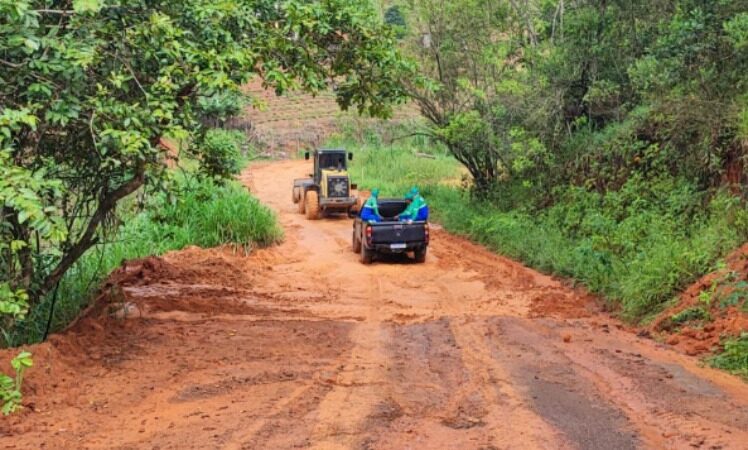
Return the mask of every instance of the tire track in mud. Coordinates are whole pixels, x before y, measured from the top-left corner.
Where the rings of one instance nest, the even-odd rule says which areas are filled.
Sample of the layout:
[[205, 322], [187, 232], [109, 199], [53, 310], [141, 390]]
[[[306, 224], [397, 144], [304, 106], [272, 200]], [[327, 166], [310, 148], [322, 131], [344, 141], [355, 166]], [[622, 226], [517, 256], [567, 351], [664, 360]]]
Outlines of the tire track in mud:
[[[705, 369], [696, 366], [696, 361], [678, 361], [680, 355], [664, 354], [659, 357], [677, 356], [673, 360], [653, 358], [650, 353], [651, 349], [631, 341], [631, 336], [621, 335], [618, 342], [612, 342], [608, 348], [586, 348], [570, 347], [563, 353], [579, 370], [610, 402], [626, 412], [632, 422], [640, 431], [650, 445], [659, 448], [741, 448], [740, 442], [748, 442], [748, 409], [742, 401], [728, 394], [736, 387], [741, 390], [740, 382], [721, 385], [698, 373]], [[708, 374], [720, 379], [722, 374]]]
[[377, 311], [376, 299], [382, 298], [382, 288], [380, 280], [368, 276], [363, 295], [358, 297], [368, 310], [365, 322], [356, 325], [349, 336], [354, 345], [349, 358], [338, 374], [332, 390], [320, 403], [317, 418], [317, 422], [312, 435], [313, 448], [324, 450], [354, 448], [361, 447], [362, 431], [366, 429], [365, 422], [372, 412], [380, 397], [387, 397], [388, 386], [385, 377], [389, 362], [386, 352], [387, 343], [391, 340], [389, 327], [383, 327]]
[[365, 423], [380, 398], [387, 396], [388, 386], [384, 377], [387, 361], [384, 354], [385, 344], [390, 338], [388, 331], [377, 323], [364, 323], [356, 326], [350, 336], [354, 346], [347, 361], [331, 381], [333, 388], [320, 403], [318, 407], [316, 425], [311, 436], [312, 448], [321, 449], [335, 449], [358, 448], [366, 428]]
[[560, 434], [545, 422], [541, 416], [528, 407], [527, 403], [517, 391], [513, 380], [517, 377], [508, 371], [506, 367], [500, 363], [493, 354], [490, 342], [492, 335], [483, 321], [470, 317], [464, 317], [457, 323], [453, 321], [451, 329], [456, 338], [459, 348], [468, 350], [462, 353], [463, 362], [471, 373], [471, 388], [480, 392], [489, 409], [486, 414], [485, 422], [490, 434], [490, 444], [504, 448], [570, 448]]
[[396, 258], [364, 267], [350, 250], [351, 222], [341, 217], [308, 222], [289, 201], [290, 180], [308, 171], [306, 162], [290, 161], [258, 164], [243, 173], [242, 179], [263, 201], [277, 211], [287, 237], [281, 246], [257, 250], [249, 258], [226, 249], [201, 250], [193, 248], [130, 264], [113, 277], [140, 314], [115, 321], [104, 306], [92, 311], [70, 330], [35, 348], [35, 368], [27, 373], [27, 410], [0, 422], [0, 448], [105, 449], [306, 448], [329, 449], [403, 449], [664, 448], [743, 449], [748, 441], [748, 387], [740, 379], [700, 366], [698, 362], [619, 329], [616, 322], [598, 312], [586, 294], [436, 228], [428, 261], [418, 265]]
[[640, 439], [622, 411], [608, 402], [594, 386], [583, 382], [574, 366], [552, 342], [515, 318], [502, 317], [487, 319], [486, 324], [493, 338], [490, 344], [490, 355], [505, 367], [517, 387], [528, 401], [530, 408], [561, 432], [574, 448], [594, 450], [602, 448], [619, 449], [634, 449], [640, 446]]

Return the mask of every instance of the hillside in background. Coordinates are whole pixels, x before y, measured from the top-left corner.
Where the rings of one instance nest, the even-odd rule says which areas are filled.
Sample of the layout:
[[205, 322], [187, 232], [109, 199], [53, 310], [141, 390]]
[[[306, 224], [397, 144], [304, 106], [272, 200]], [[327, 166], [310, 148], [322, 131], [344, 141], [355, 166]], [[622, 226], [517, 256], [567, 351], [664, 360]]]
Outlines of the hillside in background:
[[[245, 107], [242, 115], [227, 122], [225, 127], [244, 130], [251, 142], [267, 155], [293, 155], [304, 149], [319, 147], [332, 134], [340, 130], [342, 125], [349, 124], [354, 127], [364, 128], [363, 123], [370, 124], [382, 123], [381, 119], [366, 118], [353, 111], [341, 111], [332, 91], [324, 91], [314, 95], [301, 92], [290, 92], [279, 96], [272, 90], [264, 89], [259, 79], [247, 84], [244, 89], [250, 100], [250, 104]], [[419, 117], [417, 109], [412, 105], [405, 104], [397, 107], [390, 123], [405, 122]]]

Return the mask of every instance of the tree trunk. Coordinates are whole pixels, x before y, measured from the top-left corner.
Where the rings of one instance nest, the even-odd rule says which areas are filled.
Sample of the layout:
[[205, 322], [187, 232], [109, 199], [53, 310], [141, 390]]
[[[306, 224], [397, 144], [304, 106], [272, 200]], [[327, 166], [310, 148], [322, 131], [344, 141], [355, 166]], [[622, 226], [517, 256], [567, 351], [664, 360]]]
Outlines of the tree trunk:
[[106, 217], [116, 206], [121, 199], [134, 192], [145, 183], [145, 166], [142, 162], [137, 168], [135, 175], [131, 179], [114, 190], [104, 194], [88, 224], [85, 231], [78, 241], [72, 245], [52, 272], [45, 278], [40, 287], [33, 292], [33, 297], [39, 299], [48, 293], [58, 283], [69, 268], [90, 248], [98, 242], [96, 235], [97, 230]]

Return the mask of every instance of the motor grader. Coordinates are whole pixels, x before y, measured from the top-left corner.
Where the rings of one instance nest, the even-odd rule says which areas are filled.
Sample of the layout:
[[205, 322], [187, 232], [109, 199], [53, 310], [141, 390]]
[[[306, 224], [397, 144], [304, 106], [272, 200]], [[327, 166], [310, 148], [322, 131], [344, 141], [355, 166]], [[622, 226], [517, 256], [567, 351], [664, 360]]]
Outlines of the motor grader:
[[294, 179], [292, 198], [294, 203], [298, 205], [298, 213], [305, 214], [308, 219], [315, 220], [328, 213], [337, 212], [345, 212], [350, 216], [354, 215], [358, 207], [357, 197], [354, 193], [358, 186], [351, 183], [346, 164], [353, 159], [353, 154], [348, 152], [344, 149], [318, 149], [311, 153], [305, 152], [305, 160], [314, 159], [313, 173], [307, 178]]

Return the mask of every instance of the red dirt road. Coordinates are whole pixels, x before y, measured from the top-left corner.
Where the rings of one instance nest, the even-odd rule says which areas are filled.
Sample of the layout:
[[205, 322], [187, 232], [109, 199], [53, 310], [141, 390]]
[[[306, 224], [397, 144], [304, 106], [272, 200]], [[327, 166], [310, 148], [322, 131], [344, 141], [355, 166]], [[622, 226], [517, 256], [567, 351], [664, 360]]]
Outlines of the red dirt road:
[[342, 218], [307, 222], [290, 202], [291, 179], [308, 171], [305, 163], [290, 161], [253, 166], [242, 178], [262, 200], [278, 211], [287, 239], [278, 247], [258, 251], [247, 257], [226, 251], [191, 249], [131, 264], [114, 275], [130, 307], [128, 319], [117, 319], [103, 306], [94, 309], [67, 332], [33, 348], [36, 364], [28, 376], [26, 410], [16, 416], [0, 419], [0, 448], [97, 449], [258, 449], [281, 448], [350, 449], [466, 449], [569, 448], [594, 449], [665, 448], [748, 448], [748, 385], [727, 374], [701, 367], [697, 360], [639, 338], [596, 311], [586, 296], [556, 281], [445, 232], [436, 231], [427, 263], [419, 266], [397, 258], [363, 267], [350, 249], [350, 221]]

